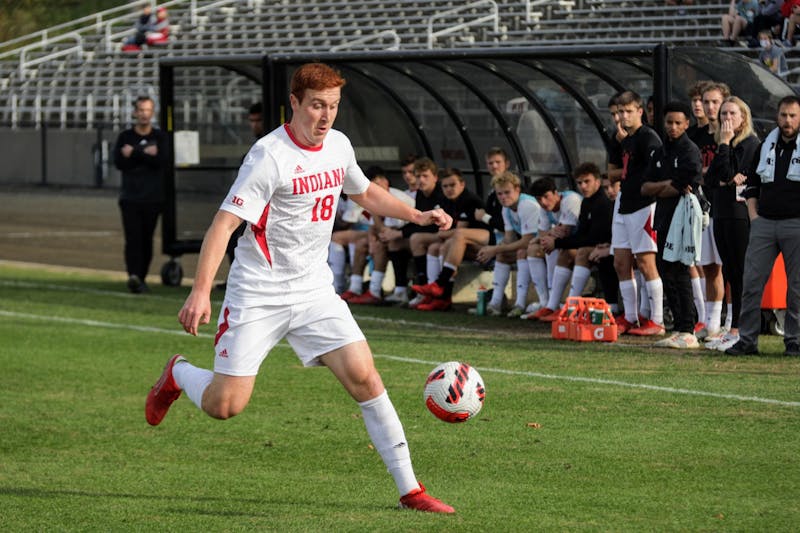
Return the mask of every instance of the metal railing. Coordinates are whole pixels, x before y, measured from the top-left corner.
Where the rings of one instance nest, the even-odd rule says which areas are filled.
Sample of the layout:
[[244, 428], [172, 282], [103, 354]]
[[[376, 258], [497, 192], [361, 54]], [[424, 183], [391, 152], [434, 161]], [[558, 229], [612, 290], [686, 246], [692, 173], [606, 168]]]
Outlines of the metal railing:
[[[491, 22], [495, 32], [499, 32], [499, 9], [497, 3], [493, 0], [479, 0], [462, 6], [437, 13], [429, 18], [427, 30], [427, 48], [432, 50], [437, 37], [458, 32], [471, 27]], [[438, 19], [449, 19], [468, 11], [485, 6], [489, 6], [489, 13], [484, 15], [480, 15], [476, 18], [465, 22], [461, 22], [434, 32], [434, 25]]]
[[373, 41], [381, 41], [387, 38], [392, 39], [392, 44], [382, 49], [387, 50], [399, 50], [401, 41], [399, 36], [395, 30], [384, 30], [373, 34], [359, 38], [353, 39], [344, 43], [331, 47], [332, 52], [350, 49], [360, 45], [369, 43]]

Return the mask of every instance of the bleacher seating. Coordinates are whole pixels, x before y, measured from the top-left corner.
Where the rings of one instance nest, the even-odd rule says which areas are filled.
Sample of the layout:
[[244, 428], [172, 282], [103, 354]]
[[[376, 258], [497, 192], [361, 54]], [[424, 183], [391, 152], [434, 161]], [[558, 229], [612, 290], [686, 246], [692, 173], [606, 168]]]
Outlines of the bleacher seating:
[[[697, 2], [692, 6], [666, 6], [663, 0], [479, 0], [475, 1], [355, 0], [169, 0], [161, 4], [168, 6], [172, 33], [168, 44], [132, 53], [120, 52], [120, 43], [132, 28], [138, 13], [135, 9], [111, 13], [101, 22], [92, 19], [51, 39], [45, 46], [27, 45], [11, 53], [5, 42], [0, 45], [0, 125], [27, 125], [44, 121], [66, 127], [90, 127], [93, 123], [124, 124], [130, 102], [139, 94], [158, 95], [157, 61], [164, 56], [259, 54], [270, 52], [313, 52], [335, 50], [403, 49], [497, 47], [529, 45], [556, 46], [582, 44], [603, 45], [664, 42], [683, 45], [717, 45], [719, 41], [719, 17], [728, 7], [724, 0]], [[214, 81], [194, 79], [181, 81], [212, 88]], [[222, 95], [225, 87], [213, 89]]]

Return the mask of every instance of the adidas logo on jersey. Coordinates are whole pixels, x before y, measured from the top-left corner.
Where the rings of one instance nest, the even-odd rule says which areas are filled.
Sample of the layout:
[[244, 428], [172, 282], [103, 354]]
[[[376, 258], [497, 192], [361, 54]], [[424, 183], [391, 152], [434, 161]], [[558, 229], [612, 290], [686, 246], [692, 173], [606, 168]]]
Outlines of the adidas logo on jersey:
[[299, 165], [297, 165], [294, 171], [294, 173], [302, 173], [304, 172], [303, 168]]

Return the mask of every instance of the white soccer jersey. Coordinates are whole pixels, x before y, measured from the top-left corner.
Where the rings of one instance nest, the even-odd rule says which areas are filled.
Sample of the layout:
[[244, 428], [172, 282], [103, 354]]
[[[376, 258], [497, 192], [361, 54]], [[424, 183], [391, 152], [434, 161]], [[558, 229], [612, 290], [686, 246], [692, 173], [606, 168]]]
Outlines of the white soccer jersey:
[[561, 191], [561, 198], [559, 211], [555, 212], [541, 210], [539, 229], [541, 231], [546, 231], [559, 224], [577, 227], [580, 213], [580, 209], [583, 198], [580, 194], [574, 191], [569, 190], [565, 191]]
[[519, 198], [516, 211], [504, 206], [502, 212], [505, 231], [513, 231], [521, 235], [537, 234], [537, 225], [539, 220], [541, 208], [535, 198], [527, 194], [522, 193]]
[[233, 303], [244, 306], [292, 304], [313, 299], [315, 291], [332, 290], [332, 274], [327, 262], [328, 248], [338, 201], [342, 190], [348, 195], [364, 193], [370, 182], [357, 164], [352, 146], [344, 134], [336, 130], [329, 130], [321, 147], [307, 147], [293, 137], [287, 125], [283, 125], [257, 141], [248, 153], [230, 190], [220, 209], [233, 213], [247, 222], [247, 228], [238, 243], [228, 279], [226, 298]]

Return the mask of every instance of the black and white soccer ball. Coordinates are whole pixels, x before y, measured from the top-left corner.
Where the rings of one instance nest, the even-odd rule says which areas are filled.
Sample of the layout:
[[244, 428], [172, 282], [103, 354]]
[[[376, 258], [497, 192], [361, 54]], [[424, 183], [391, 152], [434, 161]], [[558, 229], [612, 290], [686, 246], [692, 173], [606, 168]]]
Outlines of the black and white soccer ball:
[[437, 366], [429, 375], [426, 381], [424, 392], [425, 404], [433, 415], [442, 420], [451, 423], [464, 422], [475, 416], [482, 408], [485, 396], [485, 389], [483, 380], [477, 370], [465, 363], [454, 361], [450, 361]]

